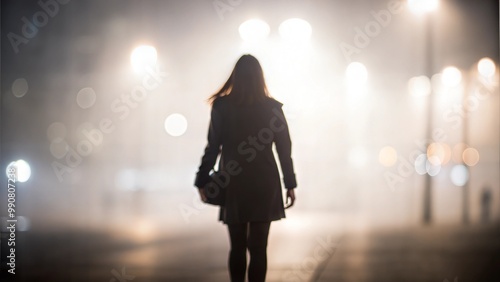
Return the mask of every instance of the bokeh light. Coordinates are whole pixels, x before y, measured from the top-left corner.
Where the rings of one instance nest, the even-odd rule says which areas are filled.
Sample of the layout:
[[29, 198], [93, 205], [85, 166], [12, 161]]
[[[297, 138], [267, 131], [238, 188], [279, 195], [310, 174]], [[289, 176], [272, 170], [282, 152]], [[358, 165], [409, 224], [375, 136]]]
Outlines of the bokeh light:
[[52, 155], [53, 156], [58, 159], [60, 159], [64, 157], [68, 152], [69, 150], [69, 146], [67, 142], [63, 139], [59, 138], [56, 138], [52, 140], [50, 146], [50, 151]]
[[29, 88], [28, 84], [26, 79], [22, 78], [19, 78], [15, 80], [12, 85], [12, 92], [14, 96], [20, 98], [22, 97], [28, 92]]
[[420, 175], [425, 175], [427, 172], [426, 164], [427, 160], [427, 156], [424, 154], [419, 154], [415, 160], [414, 165], [415, 171]]
[[429, 145], [427, 149], [427, 156], [430, 162], [434, 165], [444, 165], [448, 163], [451, 158], [451, 150], [449, 146], [445, 143], [437, 143], [437, 142]]
[[167, 117], [164, 124], [166, 132], [172, 136], [177, 137], [182, 135], [186, 132], [188, 124], [187, 120], [183, 115], [176, 113], [174, 113]]
[[135, 72], [140, 74], [144, 73], [147, 69], [152, 68], [156, 65], [157, 61], [157, 51], [155, 47], [148, 45], [142, 45], [137, 47], [132, 51], [130, 59], [132, 67]]
[[459, 85], [461, 83], [462, 79], [462, 74], [460, 70], [455, 67], [451, 66], [450, 67], [446, 67], [442, 72], [442, 82], [445, 86], [450, 87], [455, 87]]
[[67, 131], [66, 127], [63, 123], [59, 122], [55, 122], [48, 126], [46, 133], [47, 133], [47, 138], [51, 141], [57, 138], [64, 139], [66, 136]]
[[141, 242], [146, 242], [149, 240], [151, 240], [151, 236], [156, 233], [155, 232], [155, 225], [151, 223], [146, 219], [139, 219], [136, 223], [136, 224], [133, 231], [135, 239], [140, 241]]
[[408, 88], [410, 95], [419, 97], [420, 96], [426, 96], [430, 94], [431, 90], [431, 83], [429, 78], [425, 76], [417, 76], [419, 77], [414, 77], [409, 80], [408, 84]]
[[457, 186], [464, 186], [467, 182], [469, 178], [469, 174], [468, 169], [466, 166], [462, 165], [454, 165], [452, 169], [450, 174], [450, 178], [453, 184]]
[[85, 87], [78, 92], [77, 97], [77, 105], [83, 109], [86, 109], [91, 107], [95, 104], [96, 100], [96, 95], [95, 91], [91, 88], [89, 87]]
[[386, 146], [382, 148], [379, 153], [379, 160], [380, 164], [386, 167], [390, 167], [392, 166], [396, 163], [397, 159], [397, 152], [393, 147], [389, 146]]
[[16, 180], [18, 182], [25, 182], [30, 179], [31, 173], [31, 169], [29, 164], [24, 160], [21, 159], [14, 162], [9, 163], [9, 164], [6, 169], [6, 173], [8, 176], [10, 175], [9, 170], [12, 168], [14, 168], [16, 172], [17, 177]]
[[463, 153], [468, 147], [468, 145], [464, 143], [459, 143], [455, 145], [454, 144], [452, 151], [452, 158], [455, 163], [460, 164], [462, 163], [463, 159]]
[[18, 172], [18, 179], [16, 179], [20, 182], [25, 182], [30, 179], [31, 173], [31, 169], [29, 164], [25, 161], [21, 159], [21, 160], [16, 161], [16, 165]]
[[429, 157], [425, 154], [419, 154], [415, 160], [414, 165], [415, 171], [420, 175], [424, 175], [427, 173], [431, 176], [436, 176], [441, 170], [441, 166], [439, 158], [435, 156]]
[[430, 176], [434, 176], [438, 175], [441, 170], [441, 166], [439, 158], [435, 156], [433, 156], [428, 158], [425, 165], [426, 171]]
[[424, 13], [433, 11], [438, 9], [439, 5], [439, 0], [408, 0], [408, 6], [413, 13], [418, 14], [422, 14]]
[[310, 24], [305, 20], [297, 18], [293, 18], [287, 20], [282, 23], [279, 28], [279, 32], [282, 38], [286, 40], [294, 43], [305, 42], [310, 39], [312, 32], [312, 28]]
[[252, 19], [244, 22], [240, 25], [239, 29], [239, 33], [241, 37], [244, 41], [253, 43], [258, 42], [264, 39], [268, 36], [270, 32], [270, 28], [268, 24], [262, 20], [258, 19]]
[[464, 150], [462, 155], [464, 163], [468, 165], [469, 166], [475, 166], [479, 161], [479, 152], [474, 148], [470, 147]]
[[487, 78], [491, 78], [495, 74], [496, 70], [496, 66], [494, 62], [494, 61], [489, 58], [482, 58], [478, 63], [477, 67], [480, 74], [481, 75]]
[[367, 69], [362, 63], [358, 62], [353, 62], [348, 65], [348, 66], [346, 70], [346, 76], [347, 82], [351, 85], [362, 85], [366, 84], [368, 78], [368, 74]]

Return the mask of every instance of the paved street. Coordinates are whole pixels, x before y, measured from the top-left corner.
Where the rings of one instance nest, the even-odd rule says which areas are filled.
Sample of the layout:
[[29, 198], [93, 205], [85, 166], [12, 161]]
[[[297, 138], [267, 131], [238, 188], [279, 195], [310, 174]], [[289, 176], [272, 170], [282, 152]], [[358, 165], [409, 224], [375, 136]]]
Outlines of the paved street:
[[[438, 281], [500, 281], [500, 228], [496, 226], [474, 226], [465, 228], [451, 227], [434, 227], [376, 231], [363, 228], [349, 228], [340, 220], [324, 215], [297, 215], [294, 219], [290, 218], [273, 224], [269, 245], [269, 260], [268, 281]], [[147, 237], [146, 229], [133, 226], [131, 230], [111, 230], [101, 232], [85, 231], [23, 232], [18, 234], [19, 249], [16, 281], [215, 281], [228, 281], [226, 264], [228, 245], [224, 225], [210, 221], [205, 224], [189, 225], [173, 230], [162, 230]]]
[[463, 229], [455, 228], [427, 228], [416, 230], [403, 230], [399, 231], [362, 234], [353, 234], [350, 238], [343, 241], [338, 250], [315, 281], [400, 281], [437, 281], [441, 282], [450, 281], [500, 281], [500, 228], [496, 227], [471, 227]]

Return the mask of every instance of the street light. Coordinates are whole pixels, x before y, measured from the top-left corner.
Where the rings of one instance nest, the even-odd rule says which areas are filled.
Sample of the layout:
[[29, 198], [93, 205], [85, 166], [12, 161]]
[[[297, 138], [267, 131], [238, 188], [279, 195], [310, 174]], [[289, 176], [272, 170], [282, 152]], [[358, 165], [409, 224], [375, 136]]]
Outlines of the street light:
[[[345, 74], [345, 80], [347, 88], [348, 100], [348, 104], [358, 110], [360, 110], [360, 105], [367, 104], [363, 102], [364, 98], [367, 92], [366, 87], [368, 79], [368, 71], [364, 64], [357, 62], [351, 62], [346, 69]], [[358, 115], [357, 118], [361, 118]]]
[[446, 86], [450, 88], [458, 86], [461, 83], [462, 79], [462, 74], [460, 70], [455, 67], [451, 66], [450, 67], [446, 67], [442, 72], [442, 83]]
[[259, 19], [252, 19], [244, 22], [239, 26], [239, 32], [242, 39], [247, 42], [254, 43], [260, 42], [268, 36], [270, 32], [270, 28], [268, 24], [264, 21]]
[[408, 89], [411, 96], [420, 97], [427, 96], [430, 94], [431, 90], [431, 84], [430, 79], [426, 76], [419, 76], [417, 77], [413, 77], [409, 80], [408, 85]]
[[279, 32], [282, 38], [290, 42], [295, 43], [302, 43], [307, 41], [311, 37], [312, 29], [311, 25], [305, 20], [297, 18], [291, 18], [281, 23], [279, 28]]
[[478, 71], [483, 77], [487, 78], [491, 78], [495, 74], [496, 70], [496, 66], [494, 62], [489, 58], [483, 58], [478, 62], [477, 69], [478, 67]]
[[435, 9], [436, 11], [439, 6], [439, 0], [408, 0], [408, 5], [411, 11], [416, 14], [423, 14], [434, 11]]
[[139, 74], [144, 74], [147, 69], [155, 66], [157, 62], [157, 51], [155, 47], [148, 45], [142, 45], [135, 48], [132, 52], [130, 58], [131, 64], [134, 71]]
[[362, 85], [366, 84], [368, 77], [368, 73], [366, 68], [365, 65], [359, 62], [351, 62], [346, 69], [346, 78], [348, 83], [351, 84], [358, 85]]
[[11, 178], [12, 175], [15, 175], [15, 181], [18, 182], [24, 182], [28, 181], [31, 176], [31, 168], [28, 162], [25, 161], [21, 159], [10, 163], [7, 167], [6, 172], [8, 177]]

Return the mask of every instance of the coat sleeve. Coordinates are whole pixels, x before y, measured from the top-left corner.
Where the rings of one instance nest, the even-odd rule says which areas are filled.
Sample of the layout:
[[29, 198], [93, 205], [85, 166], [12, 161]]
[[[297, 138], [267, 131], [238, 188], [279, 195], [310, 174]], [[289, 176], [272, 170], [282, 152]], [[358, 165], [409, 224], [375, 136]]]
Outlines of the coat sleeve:
[[288, 127], [281, 105], [279, 108], [274, 108], [273, 111], [275, 115], [274, 121], [272, 126], [273, 126], [275, 133], [275, 143], [281, 167], [283, 173], [284, 181], [285, 188], [290, 189], [296, 188], [297, 186], [295, 174], [294, 172], [293, 161], [291, 157], [291, 140]]
[[205, 148], [203, 158], [202, 156], [201, 164], [197, 173], [194, 185], [199, 188], [203, 187], [211, 180], [209, 174], [213, 168], [215, 164], [217, 158], [221, 150], [222, 140], [222, 117], [219, 109], [213, 105], [211, 112], [211, 118], [209, 126], [208, 137], [208, 142]]

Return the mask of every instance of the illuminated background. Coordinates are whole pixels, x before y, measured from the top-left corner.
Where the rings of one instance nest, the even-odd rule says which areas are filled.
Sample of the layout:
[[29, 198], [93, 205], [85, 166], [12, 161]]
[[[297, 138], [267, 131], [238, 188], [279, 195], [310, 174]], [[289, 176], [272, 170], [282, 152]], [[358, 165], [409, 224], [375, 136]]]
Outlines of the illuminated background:
[[[70, 267], [60, 276], [70, 275], [78, 281], [110, 280], [125, 265], [139, 282], [165, 278], [173, 281], [208, 280], [207, 272], [224, 277], [227, 246], [224, 227], [216, 222], [217, 209], [200, 204], [192, 184], [204, 148], [210, 108], [205, 100], [223, 84], [241, 54], [253, 53], [262, 64], [271, 95], [283, 103], [291, 133], [298, 184], [296, 206], [287, 213], [288, 218], [272, 225], [269, 278], [277, 281], [314, 249], [314, 237], [330, 234], [385, 232], [393, 230], [458, 230], [496, 226], [500, 219], [499, 48], [498, 1], [321, 1], [317, 0], [227, 1], [46, 1], [1, 1], [1, 167], [16, 166], [19, 172], [16, 192], [20, 265], [26, 279], [50, 274], [41, 270], [44, 260], [66, 261]], [[5, 225], [7, 206], [7, 175], [2, 175], [1, 214]], [[430, 193], [430, 217], [425, 221], [424, 212], [426, 176]], [[215, 257], [203, 270], [190, 266], [201, 258]], [[290, 249], [284, 242], [294, 243], [293, 238], [301, 238], [302, 245]], [[86, 249], [90, 250], [81, 261], [73, 258]], [[28, 259], [23, 254], [39, 253]], [[455, 274], [437, 276], [442, 280]]]

